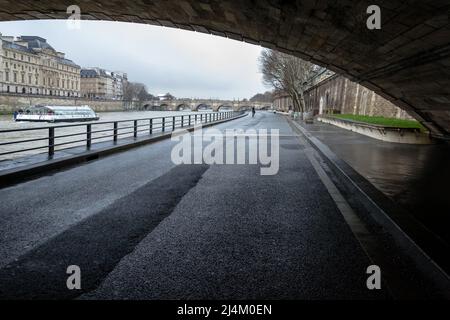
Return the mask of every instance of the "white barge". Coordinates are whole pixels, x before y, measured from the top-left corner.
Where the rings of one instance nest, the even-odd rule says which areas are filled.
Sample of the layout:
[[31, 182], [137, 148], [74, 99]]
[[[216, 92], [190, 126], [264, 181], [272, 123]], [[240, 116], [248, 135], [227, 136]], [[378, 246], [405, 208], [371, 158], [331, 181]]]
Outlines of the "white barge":
[[99, 116], [87, 105], [77, 106], [58, 106], [38, 105], [34, 105], [36, 106], [31, 106], [22, 111], [15, 113], [14, 117], [15, 121], [22, 121], [45, 122], [70, 122], [89, 121], [98, 120]]

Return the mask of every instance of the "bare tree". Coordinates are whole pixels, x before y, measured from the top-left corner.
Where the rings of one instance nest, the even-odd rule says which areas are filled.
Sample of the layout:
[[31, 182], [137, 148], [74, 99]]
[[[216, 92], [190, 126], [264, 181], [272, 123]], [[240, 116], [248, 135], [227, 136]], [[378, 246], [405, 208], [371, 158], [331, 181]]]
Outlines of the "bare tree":
[[140, 102], [147, 100], [155, 99], [154, 98], [154, 96], [148, 93], [147, 88], [144, 84], [140, 83], [132, 82], [127, 82], [125, 83], [123, 88], [124, 94], [124, 100], [128, 101], [132, 101], [136, 100]]
[[138, 84], [138, 88], [137, 89], [138, 91], [136, 97], [139, 102], [144, 102], [142, 101], [148, 100], [149, 96], [149, 92], [148, 94], [146, 86], [142, 84]]
[[174, 96], [168, 92], [168, 93], [165, 94], [165, 100], [172, 100], [176, 99], [175, 96]]
[[269, 91], [264, 92], [266, 93], [259, 93], [255, 94], [251, 99], [250, 97], [250, 101], [255, 102], [253, 101], [260, 102], [265, 102], [269, 103], [272, 102], [273, 98], [273, 92]]
[[150, 100], [154, 100], [156, 98], [148, 92], [146, 85], [141, 83], [133, 82], [126, 82], [123, 87], [123, 100], [129, 102], [132, 107], [140, 109], [142, 106], [144, 101]]
[[126, 101], [132, 101], [136, 98], [137, 90], [136, 83], [126, 81], [123, 85], [123, 99]]
[[292, 98], [294, 111], [303, 113], [305, 110], [305, 105], [304, 92], [310, 84], [312, 79], [316, 72], [317, 67], [313, 64], [296, 57], [272, 50], [266, 49], [262, 51], [260, 58], [260, 69], [263, 75], [263, 79], [264, 83], [272, 87], [277, 91], [282, 91], [288, 94]]

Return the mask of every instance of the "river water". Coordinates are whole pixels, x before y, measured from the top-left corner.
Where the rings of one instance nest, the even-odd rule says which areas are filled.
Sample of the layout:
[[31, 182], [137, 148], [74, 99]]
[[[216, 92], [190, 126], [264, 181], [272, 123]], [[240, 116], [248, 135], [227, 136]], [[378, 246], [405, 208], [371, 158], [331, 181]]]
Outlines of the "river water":
[[[0, 115], [0, 130], [24, 129], [33, 128], [50, 127], [73, 124], [92, 124], [92, 131], [112, 129], [113, 124], [95, 124], [99, 122], [114, 121], [168, 117], [195, 114], [200, 114], [203, 112], [194, 112], [188, 110], [184, 111], [142, 111], [120, 112], [108, 112], [98, 113], [100, 120], [90, 122], [68, 123], [16, 122], [13, 120], [11, 115]], [[0, 161], [22, 157], [40, 153], [47, 152], [48, 139], [43, 140], [28, 142], [18, 144], [0, 145], [0, 154], [8, 152], [32, 148], [44, 147], [44, 148], [8, 154], [0, 155]], [[42, 129], [40, 130], [24, 131], [4, 133], [0, 132], [0, 143], [23, 140], [42, 138], [48, 138], [48, 129]], [[74, 134], [81, 134], [76, 136], [57, 138], [55, 144], [65, 143], [86, 138], [86, 126], [55, 128], [55, 136]], [[92, 134], [93, 143], [112, 140], [112, 137], [105, 137], [112, 135], [112, 130]], [[81, 141], [64, 145], [56, 146], [55, 150], [78, 146], [87, 144]], [[133, 125], [132, 121], [118, 124], [119, 128], [125, 128]], [[138, 130], [146, 130], [148, 135], [148, 125], [149, 121], [142, 121], [143, 127]], [[161, 119], [153, 119], [154, 128], [161, 125]], [[133, 136], [132, 132], [127, 134], [121, 134], [118, 139]], [[133, 131], [132, 128], [119, 130], [119, 134], [125, 132]], [[213, 110], [204, 110], [210, 112]], [[181, 119], [177, 118], [177, 121]]]
[[450, 196], [448, 184], [450, 180], [450, 145], [446, 143], [439, 143], [427, 145], [423, 145], [392, 143], [378, 140], [347, 130], [328, 124], [316, 123], [304, 125], [311, 134], [323, 142], [336, 154], [345, 161], [381, 191], [402, 207], [447, 244], [450, 245]]

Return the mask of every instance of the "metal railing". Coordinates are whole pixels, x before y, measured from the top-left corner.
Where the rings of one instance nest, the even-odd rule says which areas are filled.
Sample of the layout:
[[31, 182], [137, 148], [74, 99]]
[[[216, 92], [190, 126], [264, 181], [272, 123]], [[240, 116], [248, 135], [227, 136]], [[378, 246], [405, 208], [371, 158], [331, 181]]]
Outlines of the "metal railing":
[[[131, 137], [135, 138], [153, 134], [174, 131], [175, 129], [192, 126], [197, 123], [205, 124], [231, 118], [242, 113], [233, 111], [227, 111], [225, 112], [214, 112], [208, 113], [200, 112], [196, 113], [163, 117], [147, 118], [113, 121], [99, 121], [80, 124], [72, 124], [20, 129], [0, 130], [0, 160], [4, 156], [43, 149], [47, 149], [48, 156], [53, 156], [55, 152], [55, 148], [62, 150], [76, 146], [85, 145], [88, 151], [94, 141], [102, 142], [107, 141], [113, 141], [115, 144], [119, 138]], [[29, 138], [16, 140], [12, 139], [14, 137], [6, 137], [7, 134], [19, 135], [23, 138], [23, 135], [30, 134]], [[13, 150], [3, 151], [6, 147], [18, 147]], [[33, 147], [29, 147], [31, 143]]]

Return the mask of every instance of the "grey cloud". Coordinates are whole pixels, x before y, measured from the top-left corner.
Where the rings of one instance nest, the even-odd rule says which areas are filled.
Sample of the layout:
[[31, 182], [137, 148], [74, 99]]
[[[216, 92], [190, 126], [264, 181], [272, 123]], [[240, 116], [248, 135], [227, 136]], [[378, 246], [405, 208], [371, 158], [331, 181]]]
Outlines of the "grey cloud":
[[217, 97], [225, 99], [240, 98], [250, 98], [253, 94], [267, 90], [262, 83], [257, 61], [261, 48], [253, 45], [213, 36], [193, 32], [138, 24], [100, 21], [81, 21], [81, 30], [71, 30], [66, 27], [66, 21], [41, 21], [0, 22], [0, 32], [9, 35], [38, 35], [48, 39], [49, 43], [55, 48], [66, 53], [68, 58], [83, 66], [98, 66], [108, 69], [126, 71], [131, 80], [146, 83], [150, 92], [155, 94], [169, 91], [177, 97]]

